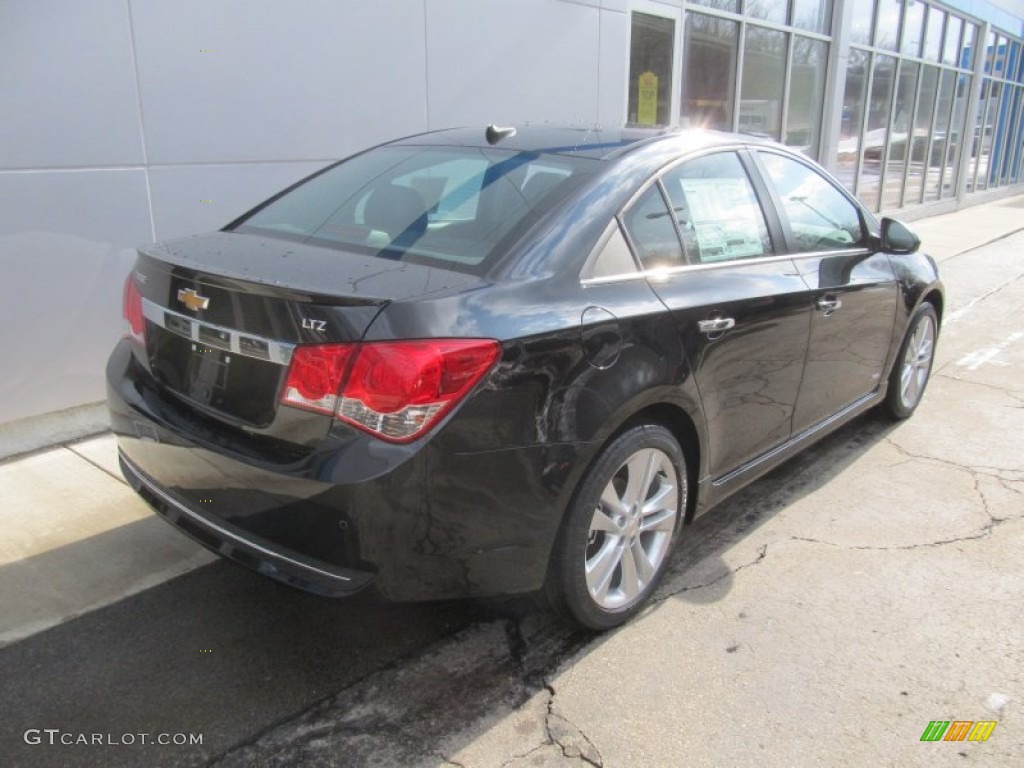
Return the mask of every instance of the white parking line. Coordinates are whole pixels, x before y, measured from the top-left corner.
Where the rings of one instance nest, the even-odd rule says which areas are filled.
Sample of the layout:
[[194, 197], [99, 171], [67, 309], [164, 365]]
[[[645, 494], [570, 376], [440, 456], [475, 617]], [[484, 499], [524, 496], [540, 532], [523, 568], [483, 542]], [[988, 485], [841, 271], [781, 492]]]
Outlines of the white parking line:
[[1009, 364], [1005, 361], [995, 359], [1010, 345], [1024, 337], [1024, 331], [1019, 331], [1010, 335], [1003, 341], [993, 346], [976, 350], [964, 356], [955, 364], [972, 371], [987, 363], [992, 363], [1004, 366]]

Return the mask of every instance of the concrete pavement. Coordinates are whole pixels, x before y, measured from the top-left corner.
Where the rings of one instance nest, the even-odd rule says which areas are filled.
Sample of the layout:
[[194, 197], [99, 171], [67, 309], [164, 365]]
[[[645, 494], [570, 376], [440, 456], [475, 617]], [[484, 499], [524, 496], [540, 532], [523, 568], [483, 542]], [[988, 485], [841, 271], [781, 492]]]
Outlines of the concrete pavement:
[[[537, 616], [481, 623], [429, 648], [407, 663], [369, 676], [298, 718], [266, 731], [249, 745], [223, 755], [223, 763], [290, 765], [299, 753], [313, 765], [385, 764], [554, 765], [569, 757], [607, 766], [676, 765], [927, 765], [937, 764], [1020, 765], [1024, 760], [1024, 630], [1024, 523], [1024, 320], [1024, 196], [913, 223], [926, 247], [941, 263], [949, 299], [935, 372], [926, 398], [914, 419], [895, 427], [872, 415], [854, 423], [699, 521], [682, 546], [654, 606], [629, 626], [592, 642]], [[210, 562], [211, 556], [155, 518], [119, 478], [109, 435], [12, 457], [0, 465], [0, 526], [0, 646]], [[920, 743], [925, 725], [935, 719], [998, 720], [994, 733], [985, 743]], [[379, 715], [374, 730], [357, 725], [371, 711]]]

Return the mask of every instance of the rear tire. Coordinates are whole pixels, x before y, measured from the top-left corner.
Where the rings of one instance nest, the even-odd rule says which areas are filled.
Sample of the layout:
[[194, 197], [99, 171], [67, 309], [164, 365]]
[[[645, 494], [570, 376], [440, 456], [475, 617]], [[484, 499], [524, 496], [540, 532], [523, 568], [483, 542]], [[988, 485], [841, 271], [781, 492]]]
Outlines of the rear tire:
[[938, 316], [932, 304], [925, 301], [917, 308], [909, 324], [895, 364], [891, 372], [884, 409], [894, 420], [902, 420], [910, 417], [916, 409], [922, 398], [930, 376], [938, 332]]
[[641, 609], [663, 575], [676, 541], [686, 507], [688, 491], [686, 461], [678, 442], [666, 428], [653, 424], [633, 427], [616, 438], [601, 454], [584, 477], [575, 498], [568, 509], [553, 550], [545, 590], [550, 603], [562, 616], [592, 630], [605, 630], [625, 623]]

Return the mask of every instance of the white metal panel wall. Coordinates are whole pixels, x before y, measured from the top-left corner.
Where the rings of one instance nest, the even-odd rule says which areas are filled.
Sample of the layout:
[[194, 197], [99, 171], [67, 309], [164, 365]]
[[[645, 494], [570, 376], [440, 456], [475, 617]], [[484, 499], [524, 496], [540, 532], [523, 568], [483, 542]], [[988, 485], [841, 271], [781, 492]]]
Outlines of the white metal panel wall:
[[0, 422], [101, 398], [103, 356], [119, 335], [121, 281], [131, 263], [131, 245], [151, 237], [142, 145], [130, 41], [128, 9], [124, 0], [0, 0], [0, 334], [3, 364], [0, 368]]
[[506, 121], [619, 122], [624, 114], [627, 0], [302, 0], [293, 3], [243, 0], [0, 0], [0, 333], [4, 363], [0, 371], [0, 422], [102, 399], [104, 361], [120, 332], [120, 292], [137, 244], [214, 229], [287, 184], [337, 158], [396, 136], [453, 125]]

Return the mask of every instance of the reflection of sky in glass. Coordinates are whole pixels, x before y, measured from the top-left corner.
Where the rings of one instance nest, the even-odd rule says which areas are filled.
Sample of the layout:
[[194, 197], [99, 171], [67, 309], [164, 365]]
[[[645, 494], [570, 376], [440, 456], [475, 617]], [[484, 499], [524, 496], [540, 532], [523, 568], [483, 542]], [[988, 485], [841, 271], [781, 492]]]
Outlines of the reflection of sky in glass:
[[854, 8], [852, 16], [851, 35], [851, 42], [868, 45], [870, 43], [874, 6], [874, 0], [854, 0]]
[[892, 50], [896, 50], [897, 37], [903, 4], [901, 0], [879, 0], [879, 6], [875, 29], [875, 45]]
[[951, 14], [948, 19], [943, 58], [943, 63], [954, 65], [958, 64], [958, 57], [960, 54], [960, 36], [963, 23], [961, 19]]
[[910, 0], [906, 7], [906, 16], [904, 24], [901, 52], [908, 55], [916, 56], [920, 53], [923, 22], [925, 17], [925, 6], [916, 0]]

